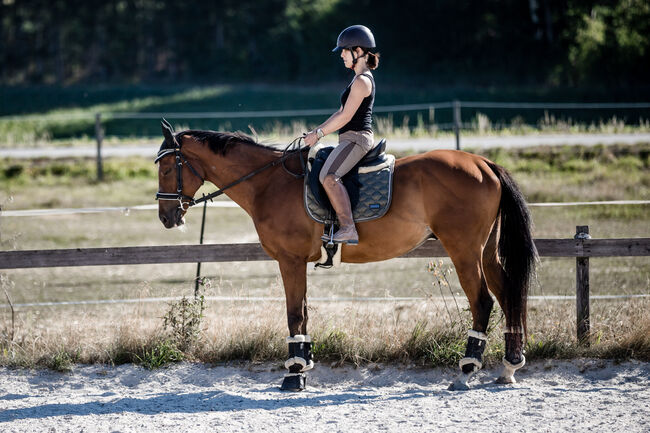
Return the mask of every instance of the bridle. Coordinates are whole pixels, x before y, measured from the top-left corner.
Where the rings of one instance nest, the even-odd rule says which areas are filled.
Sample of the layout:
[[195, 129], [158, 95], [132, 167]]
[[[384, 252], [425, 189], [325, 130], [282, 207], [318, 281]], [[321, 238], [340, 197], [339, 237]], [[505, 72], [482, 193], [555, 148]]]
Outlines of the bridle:
[[[156, 192], [156, 200], [170, 200], [179, 202], [179, 207], [185, 211], [191, 206], [197, 204], [193, 197], [187, 196], [182, 193], [183, 186], [182, 171], [183, 162], [187, 165], [191, 172], [201, 180], [201, 186], [204, 182], [204, 179], [191, 164], [183, 154], [175, 138], [174, 140], [176, 145], [173, 149], [163, 149], [159, 151], [155, 160], [154, 163], [158, 163], [163, 157], [173, 153], [175, 157], [177, 176], [177, 189], [176, 193]], [[186, 203], [188, 207], [184, 207]], [[200, 199], [198, 200], [205, 201]]]
[[[195, 199], [182, 193], [183, 186], [182, 171], [183, 164], [186, 164], [192, 173], [201, 180], [201, 186], [205, 180], [191, 164], [181, 151], [181, 146], [174, 136], [174, 148], [166, 148], [159, 150], [153, 163], [158, 163], [162, 158], [173, 153], [175, 157], [177, 176], [177, 189], [175, 193], [156, 192], [156, 200], [170, 200], [179, 202], [179, 208], [183, 211], [187, 211], [190, 207], [222, 195], [228, 189], [264, 171], [281, 163], [286, 172], [298, 179], [305, 176], [305, 164], [303, 159], [301, 143], [303, 137], [299, 137], [295, 139], [284, 149], [281, 157], [219, 189], [219, 190], [199, 198]], [[285, 165], [285, 160], [296, 153], [298, 153], [303, 171], [302, 173], [293, 173]], [[289, 149], [295, 146], [297, 142], [297, 148]]]

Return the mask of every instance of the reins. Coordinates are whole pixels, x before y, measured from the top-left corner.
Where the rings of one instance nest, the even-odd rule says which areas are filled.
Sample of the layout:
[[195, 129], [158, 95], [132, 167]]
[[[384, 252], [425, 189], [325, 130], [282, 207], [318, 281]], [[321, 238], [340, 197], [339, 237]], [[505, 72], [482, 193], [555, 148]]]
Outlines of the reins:
[[[283, 151], [283, 155], [281, 158], [283, 167], [286, 172], [295, 178], [299, 179], [306, 176], [306, 164], [303, 158], [302, 151], [301, 142], [304, 138], [304, 136], [296, 138], [291, 142], [287, 145]], [[286, 167], [285, 163], [287, 158], [292, 154], [298, 152], [302, 173], [293, 173]], [[288, 150], [293, 147], [295, 149]], [[297, 142], [297, 149], [295, 147]]]
[[[275, 166], [281, 163], [284, 170], [294, 178], [299, 179], [305, 176], [306, 168], [302, 153], [301, 141], [304, 137], [298, 137], [288, 144], [283, 151], [281, 157], [259, 168], [210, 194], [203, 194], [201, 198], [196, 199], [182, 194], [182, 164], [184, 163], [190, 168], [191, 172], [199, 178], [203, 184], [204, 180], [192, 166], [182, 153], [180, 146], [176, 141], [174, 136], [174, 140], [176, 145], [174, 149], [165, 149], [160, 151], [157, 156], [155, 162], [159, 161], [162, 157], [173, 152], [176, 158], [177, 174], [177, 193], [162, 193], [158, 192], [156, 195], [156, 200], [178, 200], [181, 209], [186, 210], [190, 207], [208, 200], [213, 201], [214, 198], [223, 194], [226, 190], [239, 184], [270, 168]], [[295, 173], [288, 169], [285, 164], [286, 160], [297, 152], [299, 155], [302, 173]], [[183, 202], [184, 199], [188, 201]]]

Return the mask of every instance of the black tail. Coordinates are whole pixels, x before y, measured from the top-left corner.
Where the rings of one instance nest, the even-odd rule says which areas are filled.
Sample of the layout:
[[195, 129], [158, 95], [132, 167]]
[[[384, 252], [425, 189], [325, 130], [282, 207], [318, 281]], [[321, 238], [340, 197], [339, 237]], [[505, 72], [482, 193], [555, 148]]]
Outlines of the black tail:
[[499, 256], [505, 273], [504, 292], [506, 316], [512, 322], [505, 325], [518, 327], [518, 317], [525, 332], [526, 328], [528, 287], [535, 272], [537, 252], [532, 236], [531, 229], [532, 224], [530, 215], [523, 195], [507, 170], [496, 164], [490, 163], [491, 168], [499, 179], [501, 184], [502, 190], [500, 205], [500, 235], [498, 247]]

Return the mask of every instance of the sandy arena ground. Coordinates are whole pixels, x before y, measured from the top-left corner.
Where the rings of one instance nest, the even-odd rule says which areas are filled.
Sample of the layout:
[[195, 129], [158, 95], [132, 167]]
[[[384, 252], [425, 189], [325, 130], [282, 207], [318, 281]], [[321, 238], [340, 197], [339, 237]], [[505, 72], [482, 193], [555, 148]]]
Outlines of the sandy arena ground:
[[283, 393], [277, 389], [284, 372], [269, 364], [248, 367], [214, 367], [185, 363], [154, 371], [131, 365], [115, 367], [97, 366], [77, 366], [72, 373], [63, 374], [50, 371], [0, 369], [0, 432], [198, 432], [202, 431], [221, 432], [358, 432], [397, 431], [401, 433], [428, 431], [465, 432], [470, 431], [521, 431], [650, 432], [650, 363], [631, 361], [618, 364], [599, 360], [533, 362], [517, 373], [519, 384], [508, 386], [493, 384], [498, 369], [483, 370], [472, 380], [473, 389], [464, 393], [446, 390], [454, 371], [447, 369], [423, 369], [380, 366], [356, 369], [349, 367], [332, 368], [319, 363], [309, 376], [307, 392]]

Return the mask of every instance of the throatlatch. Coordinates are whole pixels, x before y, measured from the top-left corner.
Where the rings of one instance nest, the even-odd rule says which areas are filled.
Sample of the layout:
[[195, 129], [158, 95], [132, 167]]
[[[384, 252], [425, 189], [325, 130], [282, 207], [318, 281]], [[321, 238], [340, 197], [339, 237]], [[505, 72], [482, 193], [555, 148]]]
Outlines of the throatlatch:
[[292, 337], [287, 337], [287, 341], [289, 348], [289, 357], [284, 366], [290, 371], [285, 376], [280, 390], [297, 391], [301, 391], [305, 389], [306, 376], [304, 372], [312, 369], [314, 365], [313, 360], [313, 356], [311, 350], [311, 337], [308, 335], [296, 335]]

